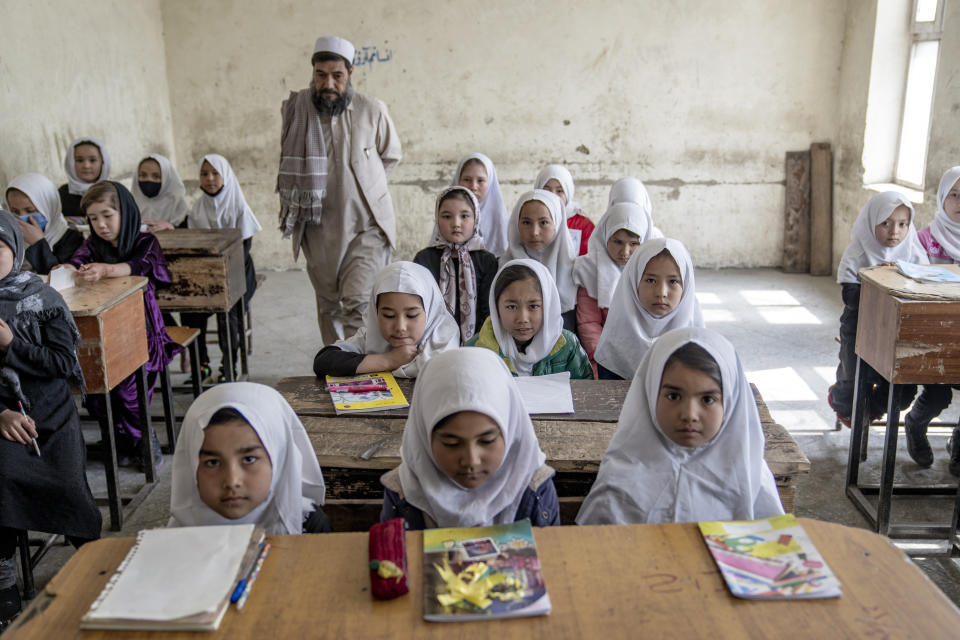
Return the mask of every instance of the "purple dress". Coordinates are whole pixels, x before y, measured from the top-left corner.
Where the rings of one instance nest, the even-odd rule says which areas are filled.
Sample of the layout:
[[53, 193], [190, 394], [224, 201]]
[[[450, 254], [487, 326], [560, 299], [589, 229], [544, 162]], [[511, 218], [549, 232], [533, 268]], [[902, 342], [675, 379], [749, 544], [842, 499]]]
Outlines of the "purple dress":
[[[161, 370], [183, 348], [171, 340], [167, 334], [155, 294], [157, 284], [165, 285], [172, 282], [159, 242], [153, 234], [139, 233], [134, 242], [131, 250], [124, 261], [131, 267], [131, 275], [148, 277], [148, 284], [143, 291], [149, 358], [146, 364], [148, 404], [152, 401], [152, 392]], [[138, 408], [135, 373], [118, 384], [110, 393], [114, 420], [118, 432], [126, 437], [127, 442], [118, 442], [119, 448], [123, 453], [132, 453], [139, 444], [142, 434]], [[76, 267], [98, 261], [89, 237], [76, 251], [69, 262]], [[91, 414], [100, 419], [105, 418], [106, 412], [103, 396], [88, 396], [86, 405]]]

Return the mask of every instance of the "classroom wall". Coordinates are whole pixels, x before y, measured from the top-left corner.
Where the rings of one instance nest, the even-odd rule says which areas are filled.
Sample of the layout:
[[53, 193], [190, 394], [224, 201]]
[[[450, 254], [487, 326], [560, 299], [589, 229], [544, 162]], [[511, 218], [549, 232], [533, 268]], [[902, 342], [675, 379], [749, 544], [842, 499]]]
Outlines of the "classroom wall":
[[925, 187], [925, 205], [927, 223], [936, 211], [937, 188], [944, 172], [951, 167], [960, 165], [960, 36], [960, 2], [952, 1], [945, 4], [943, 31], [944, 36], [941, 41], [934, 100], [932, 111], [930, 141], [926, 166]]
[[273, 191], [279, 150], [280, 104], [289, 92], [308, 85], [313, 39], [332, 31], [369, 50], [354, 74], [354, 87], [386, 101], [404, 145], [404, 159], [389, 179], [399, 219], [398, 258], [409, 258], [423, 245], [432, 224], [433, 197], [450, 179], [459, 155], [475, 150], [485, 151], [496, 162], [508, 206], [530, 185], [539, 167], [551, 161], [568, 164], [578, 184], [576, 197], [595, 220], [603, 213], [609, 184], [626, 173], [640, 177], [650, 188], [657, 226], [687, 243], [699, 267], [779, 265], [782, 260], [784, 152], [807, 148], [812, 141], [837, 141], [841, 58], [849, 25], [845, 1], [746, 0], [735, 4], [694, 0], [678, 3], [616, 3], [575, 1], [408, 3], [373, 0], [361, 4], [314, 0], [259, 3], [225, 0], [163, 0], [161, 7], [178, 168], [186, 181], [195, 178], [197, 158], [214, 150], [229, 157], [264, 228], [253, 250], [260, 268], [292, 267], [289, 245], [276, 232], [277, 197]]
[[163, 34], [158, 0], [93, 0], [79, 4], [52, 0], [0, 0], [0, 109], [4, 115], [0, 120], [0, 184], [5, 185], [14, 177], [29, 170], [44, 173], [58, 185], [67, 182], [62, 159], [72, 140], [83, 135], [104, 140], [112, 160], [112, 178], [130, 178], [143, 154], [155, 150], [168, 155], [173, 153], [173, 132], [168, 93]]

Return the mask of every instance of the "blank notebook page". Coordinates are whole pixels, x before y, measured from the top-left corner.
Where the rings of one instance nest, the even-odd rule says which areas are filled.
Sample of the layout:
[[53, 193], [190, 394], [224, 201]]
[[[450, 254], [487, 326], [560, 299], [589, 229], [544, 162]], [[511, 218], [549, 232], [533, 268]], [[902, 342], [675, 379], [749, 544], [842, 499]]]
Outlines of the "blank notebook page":
[[148, 530], [140, 532], [137, 544], [120, 569], [120, 574], [106, 596], [90, 614], [90, 618], [117, 618], [147, 620], [171, 620], [216, 610], [224, 597], [228, 597], [236, 583], [241, 561], [251, 541], [254, 525], [239, 525], [190, 527]]

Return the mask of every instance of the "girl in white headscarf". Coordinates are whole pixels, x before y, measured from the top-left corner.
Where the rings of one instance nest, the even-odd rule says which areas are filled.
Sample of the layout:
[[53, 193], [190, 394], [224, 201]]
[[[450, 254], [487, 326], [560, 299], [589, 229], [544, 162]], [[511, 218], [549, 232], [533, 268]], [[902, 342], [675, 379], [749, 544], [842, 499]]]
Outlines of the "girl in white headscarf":
[[[919, 240], [913, 223], [914, 211], [911, 201], [899, 192], [889, 191], [875, 194], [860, 211], [854, 223], [849, 244], [842, 256], [838, 269], [837, 282], [841, 284], [844, 307], [840, 320], [840, 345], [837, 381], [828, 391], [828, 402], [837, 414], [839, 420], [849, 426], [852, 407], [856, 361], [855, 347], [858, 318], [860, 289], [859, 270], [901, 260], [913, 263], [929, 264], [927, 254]], [[882, 377], [864, 362], [863, 374], [878, 386], [877, 392], [872, 395], [869, 411], [871, 417], [879, 418], [885, 411], [888, 387]], [[900, 385], [898, 389], [897, 405], [904, 410], [912, 400], [917, 387]]]
[[647, 237], [649, 231], [648, 218], [640, 206], [630, 203], [622, 203], [610, 207], [600, 220], [589, 242], [589, 251], [575, 260], [573, 271], [574, 282], [578, 287], [576, 311], [577, 317], [577, 334], [591, 361], [595, 365], [594, 354], [611, 305], [614, 291], [624, 267], [633, 253]]
[[254, 523], [265, 528], [268, 534], [318, 533], [330, 530], [329, 522], [321, 509], [325, 499], [324, 480], [312, 445], [302, 424], [290, 406], [276, 390], [261, 384], [241, 382], [218, 385], [198, 397], [185, 416], [173, 460], [170, 526], [192, 526]]
[[[505, 251], [508, 245], [507, 231], [508, 215], [502, 195], [495, 167], [490, 158], [481, 153], [474, 152], [463, 156], [459, 161], [451, 186], [465, 186], [475, 194], [479, 204], [480, 232], [486, 249], [498, 257]], [[435, 229], [431, 238], [437, 234]]]
[[662, 336], [644, 356], [630, 386], [616, 432], [602, 460], [596, 480], [577, 517], [577, 524], [623, 524], [757, 519], [783, 514], [775, 480], [764, 459], [765, 440], [755, 400], [733, 346], [719, 334], [703, 328], [676, 329]]
[[83, 235], [77, 230], [69, 226], [61, 211], [60, 197], [54, 184], [46, 177], [37, 173], [27, 173], [13, 179], [5, 192], [6, 208], [18, 217], [26, 248], [25, 258], [36, 273], [47, 274], [55, 265], [66, 263], [83, 241]]
[[577, 255], [585, 255], [588, 251], [588, 241], [595, 228], [594, 224], [590, 219], [583, 215], [582, 207], [574, 199], [574, 184], [571, 174], [564, 166], [557, 164], [550, 164], [541, 169], [534, 182], [534, 188], [547, 190], [558, 196], [564, 205], [567, 228]]
[[659, 238], [646, 241], [633, 254], [625, 267], [614, 292], [609, 314], [598, 343], [595, 355], [600, 379], [631, 379], [644, 355], [658, 338], [670, 330], [687, 327], [703, 327], [702, 313], [695, 295], [694, 266], [687, 250], [679, 240]]
[[447, 188], [438, 195], [435, 211], [437, 232], [430, 246], [417, 253], [413, 261], [429, 269], [439, 285], [447, 308], [460, 327], [461, 342], [466, 342], [479, 328], [489, 315], [488, 301], [491, 284], [498, 268], [497, 258], [484, 248], [484, 243], [479, 231], [482, 219], [475, 193], [460, 185]]
[[[960, 165], [947, 170], [943, 175], [938, 188], [937, 211], [933, 223], [917, 232], [919, 241], [924, 248], [931, 263], [935, 264], [956, 263], [960, 257]], [[934, 458], [926, 433], [929, 423], [951, 404], [952, 396], [952, 387], [948, 385], [925, 385], [905, 418], [908, 452], [913, 460], [922, 467], [932, 466]], [[956, 476], [960, 476], [960, 428], [955, 427], [947, 448], [950, 453], [949, 471]]]
[[[234, 228], [240, 230], [243, 242], [246, 289], [243, 298], [243, 306], [248, 306], [257, 286], [255, 266], [251, 256], [252, 238], [262, 228], [246, 201], [238, 180], [228, 160], [219, 154], [207, 154], [202, 158], [199, 167], [201, 193], [195, 202], [188, 216], [188, 227], [198, 229], [211, 229]], [[222, 355], [232, 350], [232, 363], [236, 369], [243, 309], [238, 304], [228, 315], [229, 335], [217, 335]], [[194, 313], [180, 313], [183, 325], [201, 330], [198, 340], [201, 369], [209, 372], [209, 358], [207, 352], [205, 336], [208, 318], [212, 314]], [[227, 379], [224, 362], [221, 362], [218, 381], [222, 382]]]
[[573, 262], [577, 255], [567, 230], [563, 202], [553, 193], [538, 188], [520, 195], [510, 217], [509, 234], [509, 247], [500, 258], [501, 266], [512, 260], [531, 258], [546, 266], [554, 280], [559, 294], [565, 330], [576, 331], [576, 316], [575, 309], [577, 288], [573, 281]]
[[589, 361], [574, 333], [564, 329], [559, 311], [559, 296], [551, 275], [545, 266], [532, 259], [517, 259], [504, 264], [495, 278], [489, 301], [490, 315], [480, 330], [467, 344], [489, 349], [499, 354], [514, 375], [535, 376], [569, 371], [573, 379], [589, 379], [593, 377]]
[[380, 478], [386, 492], [381, 521], [403, 516], [409, 529], [486, 526], [529, 518], [534, 526], [560, 525], [558, 498], [552, 481], [553, 469], [544, 464], [545, 458], [517, 388], [502, 361], [485, 349], [460, 348], [437, 355], [424, 368], [417, 382], [401, 445], [401, 466]]
[[460, 333], [457, 323], [447, 310], [443, 297], [431, 273], [424, 267], [413, 262], [399, 261], [385, 266], [377, 276], [367, 309], [364, 313], [363, 326], [351, 337], [321, 349], [314, 358], [314, 373], [321, 379], [327, 375], [345, 376], [391, 370], [396, 377], [417, 377], [423, 366], [435, 354], [459, 347]]
[[182, 223], [190, 211], [185, 199], [185, 188], [181, 179], [170, 161], [164, 156], [157, 154], [150, 154], [140, 161], [136, 178], [132, 181], [131, 192], [140, 209], [143, 223], [148, 225], [149, 232], [175, 228]]
[[664, 237], [662, 232], [652, 222], [652, 202], [648, 192], [641, 181], [633, 177], [628, 176], [618, 179], [611, 187], [608, 199], [608, 208], [620, 203], [631, 203], [640, 206], [644, 211], [648, 219], [650, 239]]
[[89, 187], [100, 181], [108, 180], [110, 176], [110, 158], [105, 146], [100, 140], [90, 137], [73, 140], [64, 158], [64, 169], [68, 178], [68, 182], [59, 188], [63, 216], [83, 217], [83, 213], [80, 209], [80, 202]]

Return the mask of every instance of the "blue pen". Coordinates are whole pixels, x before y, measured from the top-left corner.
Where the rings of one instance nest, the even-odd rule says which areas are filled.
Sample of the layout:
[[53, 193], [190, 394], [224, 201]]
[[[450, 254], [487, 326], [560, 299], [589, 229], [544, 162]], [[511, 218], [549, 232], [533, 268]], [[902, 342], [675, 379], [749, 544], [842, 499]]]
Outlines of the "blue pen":
[[246, 578], [241, 578], [235, 588], [230, 598], [230, 603], [233, 604], [237, 602], [241, 596], [245, 588], [247, 580]]

